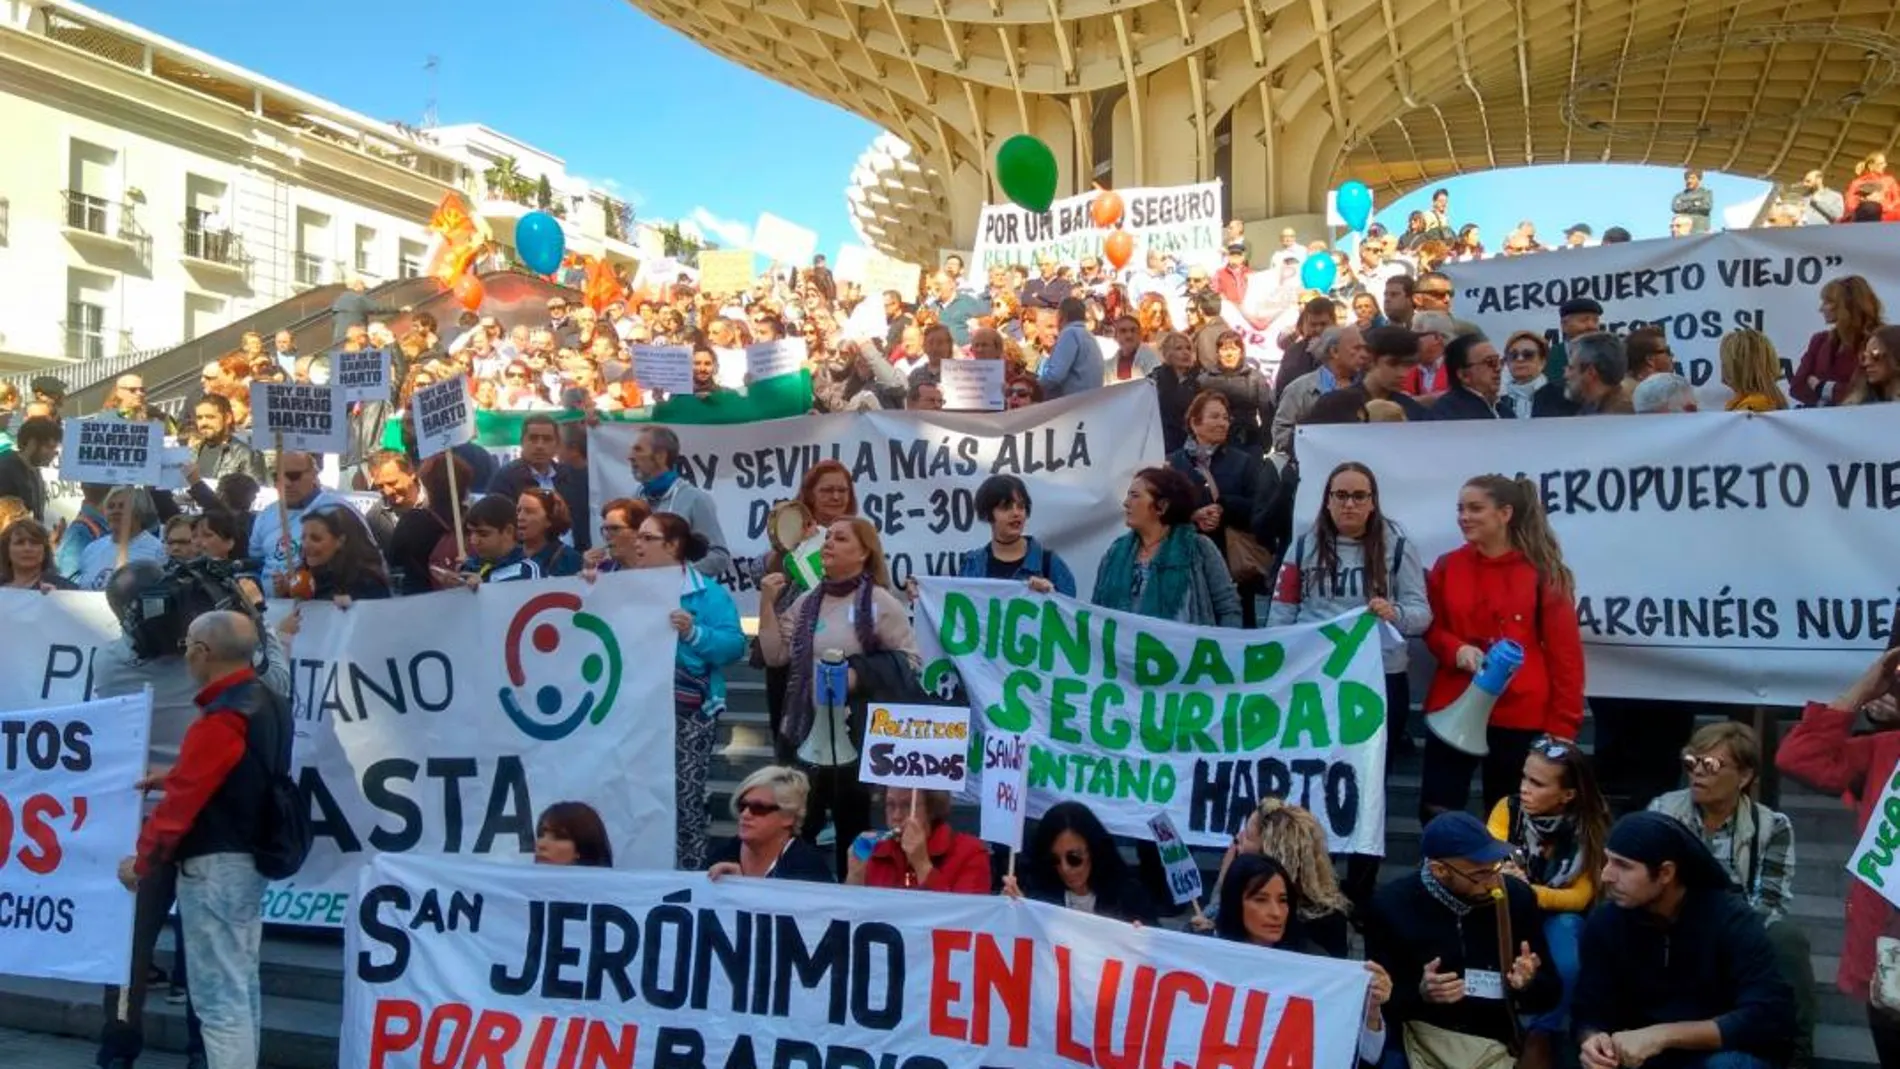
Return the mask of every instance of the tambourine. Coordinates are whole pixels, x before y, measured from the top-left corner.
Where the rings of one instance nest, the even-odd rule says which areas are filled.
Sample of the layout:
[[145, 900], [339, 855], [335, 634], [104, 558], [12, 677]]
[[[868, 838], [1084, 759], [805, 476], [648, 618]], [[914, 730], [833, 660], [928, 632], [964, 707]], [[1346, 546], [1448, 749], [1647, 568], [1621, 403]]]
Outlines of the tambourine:
[[795, 499], [779, 501], [768, 514], [766, 532], [772, 547], [781, 554], [787, 554], [805, 540], [807, 531], [816, 524], [805, 504]]

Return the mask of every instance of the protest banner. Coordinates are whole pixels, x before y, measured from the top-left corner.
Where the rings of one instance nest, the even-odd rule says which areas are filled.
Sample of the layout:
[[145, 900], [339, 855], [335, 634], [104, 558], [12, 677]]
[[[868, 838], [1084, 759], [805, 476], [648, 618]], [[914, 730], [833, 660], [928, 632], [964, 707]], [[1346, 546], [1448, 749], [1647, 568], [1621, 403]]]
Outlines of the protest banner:
[[129, 976], [135, 897], [118, 881], [118, 863], [135, 852], [143, 800], [135, 785], [145, 774], [152, 695], [146, 693], [72, 705], [1, 712], [0, 781], [0, 931], [0, 974], [91, 983], [124, 984]]
[[[667, 616], [677, 602], [678, 578], [634, 571], [602, 575], [594, 585], [575, 579], [491, 585], [478, 595], [462, 590], [357, 604], [344, 613], [325, 602], [305, 603], [290, 665], [298, 784], [309, 806], [315, 844], [298, 876], [267, 891], [263, 919], [275, 923], [333, 927], [343, 923], [359, 868], [376, 852], [461, 854], [524, 864], [532, 859], [537, 815], [556, 800], [584, 801], [600, 813], [612, 839], [615, 863], [622, 868], [671, 868], [674, 863], [674, 730], [671, 716], [645, 716], [642, 711], [672, 706], [674, 632]], [[0, 610], [42, 604], [28, 629], [0, 645], [0, 695], [28, 697], [18, 707], [41, 707], [91, 698], [93, 664], [119, 632], [99, 626], [104, 596], [1, 591]]]
[[159, 423], [130, 421], [109, 418], [71, 419], [64, 422], [59, 468], [60, 478], [82, 483], [158, 486], [163, 475], [164, 427]]
[[[990, 474], [1017, 474], [1033, 485], [1036, 513], [1033, 534], [1069, 562], [1082, 592], [1090, 591], [1097, 560], [1124, 527], [1120, 503], [1133, 472], [1162, 460], [1162, 442], [1153, 384], [1144, 379], [1005, 413], [881, 412], [826, 415], [730, 426], [674, 427], [681, 440], [681, 477], [711, 494], [734, 565], [722, 579], [744, 613], [757, 611], [756, 582], [769, 547], [765, 524], [775, 502], [795, 497], [805, 473], [821, 459], [839, 459], [852, 473], [861, 514], [878, 528], [895, 585], [914, 575], [955, 574], [961, 553], [988, 540], [987, 520], [975, 514], [975, 490]], [[639, 426], [605, 422], [589, 430], [589, 500], [604, 501], [632, 494], [637, 484], [627, 459]]]
[[996, 412], [1004, 409], [1003, 393], [1008, 365], [1002, 360], [957, 359], [944, 361], [940, 366], [940, 385], [946, 410]]
[[664, 391], [669, 394], [690, 394], [694, 392], [691, 348], [686, 346], [656, 345], [637, 345], [632, 347], [633, 374], [643, 389]]
[[410, 418], [414, 427], [418, 455], [425, 459], [474, 439], [476, 427], [474, 416], [475, 407], [471, 402], [465, 375], [458, 375], [451, 379], [416, 389], [411, 398]]
[[1027, 811], [1028, 784], [1027, 779], [1029, 742], [1022, 734], [989, 731], [982, 738], [981, 751], [983, 757], [980, 796], [980, 837], [986, 841], [1007, 846], [1013, 851], [1021, 851]]
[[1263, 630], [1205, 628], [1106, 610], [1055, 594], [1038, 594], [1013, 581], [931, 578], [922, 581], [915, 629], [924, 661], [922, 686], [940, 700], [964, 700], [972, 711], [972, 731], [1021, 733], [1029, 737], [1030, 814], [1037, 817], [1058, 801], [1087, 803], [1111, 833], [1145, 839], [1153, 813], [1166, 813], [1192, 845], [1225, 847], [1263, 797], [1281, 797], [1314, 813], [1328, 832], [1331, 852], [1384, 855], [1384, 676], [1376, 616], [1362, 612], [1327, 623]]
[[390, 378], [390, 355], [386, 349], [366, 349], [356, 352], [340, 351], [333, 357], [335, 370], [331, 383], [341, 391], [346, 402], [388, 402], [392, 393]]
[[609, 873], [591, 869], [493, 866], [461, 859], [383, 855], [367, 870], [346, 932], [339, 1065], [376, 1069], [421, 1065], [451, 1069], [540, 1066], [563, 1065], [668, 1069], [751, 1066], [790, 1069], [936, 1069], [1210, 1065], [1350, 1069], [1355, 1063], [1369, 977], [1363, 965], [1130, 925], [1039, 902], [740, 878], [709, 881], [698, 873]]
[[743, 351], [744, 361], [744, 382], [755, 382], [799, 371], [809, 357], [803, 337], [792, 337], [747, 346]]
[[803, 270], [808, 267], [817, 249], [818, 239], [816, 232], [762, 210], [753, 229], [751, 243], [753, 250], [784, 266], [794, 267]]
[[1896, 907], [1900, 907], [1900, 871], [1896, 867], [1896, 850], [1900, 850], [1900, 769], [1890, 778], [1872, 811], [1862, 835], [1846, 865], [1847, 871]]
[[[1403, 525], [1426, 564], [1462, 543], [1454, 510], [1463, 482], [1480, 474], [1524, 475], [1538, 486], [1576, 584], [1589, 695], [1798, 706], [1817, 695], [1834, 694], [1886, 643], [1896, 606], [1891, 547], [1900, 543], [1900, 467], [1890, 446], [1892, 415], [1885, 405], [1765, 414], [1705, 413], [1672, 416], [1302, 427], [1295, 444], [1303, 471], [1323, 473], [1348, 460], [1367, 464], [1379, 478], [1381, 513]], [[1320, 513], [1324, 478], [1302, 480], [1295, 516], [1302, 526]], [[1798, 546], [1766, 568], [1760, 556], [1763, 546]]]
[[343, 453], [349, 448], [349, 425], [346, 417], [347, 407], [341, 388], [330, 385], [254, 382], [251, 386], [252, 425], [251, 440], [254, 448], [287, 450], [314, 453]]
[[1150, 817], [1149, 824], [1151, 835], [1156, 845], [1165, 869], [1168, 886], [1173, 903], [1178, 906], [1193, 902], [1198, 915], [1198, 902], [1203, 893], [1203, 882], [1198, 864], [1167, 813], [1162, 812]]
[[1500, 342], [1518, 329], [1538, 330], [1554, 343], [1559, 339], [1558, 306], [1573, 298], [1592, 298], [1603, 306], [1602, 328], [1622, 335], [1642, 325], [1664, 330], [1680, 370], [1696, 386], [1703, 409], [1719, 409], [1731, 393], [1720, 381], [1719, 343], [1725, 333], [1747, 327], [1764, 332], [1780, 352], [1785, 378], [1790, 378], [1811, 334], [1826, 327], [1817, 313], [1820, 289], [1827, 281], [1851, 274], [1863, 276], [1877, 293], [1900, 290], [1900, 246], [1888, 227], [1864, 225], [1750, 229], [1566, 250], [1560, 255], [1445, 263], [1443, 270], [1453, 279], [1455, 315], [1471, 322]]
[[[986, 205], [980, 214], [972, 263], [966, 276], [980, 286], [990, 268], [1015, 264], [1033, 265], [1044, 255], [1053, 256], [1059, 264], [1075, 265], [1084, 256], [1102, 257], [1104, 243], [1113, 230], [1096, 226], [1089, 211], [1098, 193], [1094, 190], [1056, 200], [1046, 212], [1034, 213], [1010, 203]], [[1183, 264], [1217, 265], [1221, 258], [1221, 186], [1219, 180], [1189, 186], [1117, 189], [1125, 207], [1123, 227], [1134, 239], [1135, 247], [1130, 264], [1139, 267], [1150, 250], [1173, 256]]]
[[959, 706], [872, 704], [860, 761], [860, 780], [889, 787], [960, 792], [967, 781], [967, 762], [970, 752], [969, 709]]
[[701, 291], [710, 295], [732, 295], [747, 293], [754, 283], [753, 254], [749, 249], [734, 250], [703, 250], [698, 255], [699, 284]]

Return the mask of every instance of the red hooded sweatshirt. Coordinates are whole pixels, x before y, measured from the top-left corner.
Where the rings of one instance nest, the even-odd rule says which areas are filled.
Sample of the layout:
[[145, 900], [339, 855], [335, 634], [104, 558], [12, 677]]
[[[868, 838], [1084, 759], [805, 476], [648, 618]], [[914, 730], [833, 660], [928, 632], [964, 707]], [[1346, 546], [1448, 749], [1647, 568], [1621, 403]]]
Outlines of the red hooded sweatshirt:
[[1575, 739], [1581, 724], [1584, 692], [1584, 660], [1577, 616], [1572, 601], [1550, 585], [1541, 583], [1533, 566], [1516, 550], [1488, 559], [1469, 543], [1441, 557], [1427, 575], [1427, 593], [1434, 617], [1424, 639], [1438, 665], [1424, 706], [1428, 715], [1447, 707], [1465, 692], [1474, 677], [1456, 666], [1457, 649], [1468, 644], [1484, 651], [1501, 638], [1516, 640], [1525, 650], [1525, 661], [1492, 709], [1488, 724], [1500, 728], [1543, 731], [1557, 737]]

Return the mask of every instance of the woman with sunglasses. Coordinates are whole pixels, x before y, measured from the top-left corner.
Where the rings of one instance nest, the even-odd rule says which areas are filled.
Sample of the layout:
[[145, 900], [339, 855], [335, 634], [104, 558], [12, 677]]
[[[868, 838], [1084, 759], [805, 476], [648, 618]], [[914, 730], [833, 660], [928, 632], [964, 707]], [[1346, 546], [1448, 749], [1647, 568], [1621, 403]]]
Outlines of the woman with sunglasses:
[[556, 492], [535, 487], [522, 490], [517, 499], [517, 532], [524, 554], [536, 563], [543, 577], [562, 577], [579, 575], [585, 566], [580, 552], [560, 541], [572, 526], [571, 514], [563, 498]]
[[647, 516], [638, 529], [634, 554], [637, 568], [676, 571], [680, 577], [679, 602], [668, 618], [678, 635], [674, 676], [676, 743], [677, 852], [679, 868], [692, 872], [703, 868], [707, 845], [706, 787], [718, 717], [726, 708], [726, 686], [723, 670], [745, 654], [746, 641], [735, 605], [726, 589], [691, 566], [708, 554], [708, 541], [677, 514], [661, 512]]
[[1040, 381], [1031, 375], [1015, 374], [1007, 380], [1005, 388], [1005, 411], [1012, 411], [1030, 406], [1045, 400]]
[[822, 851], [799, 837], [810, 793], [810, 782], [805, 773], [795, 768], [774, 765], [758, 769], [745, 778], [732, 794], [732, 811], [738, 826], [737, 834], [709, 855], [708, 874], [712, 880], [733, 876], [825, 883], [836, 883]]
[[[1302, 919], [1304, 905], [1296, 882], [1280, 862], [1266, 855], [1247, 855], [1236, 860], [1220, 882], [1221, 901], [1228, 903], [1216, 922], [1215, 933], [1224, 940], [1298, 954], [1343, 959], [1346, 955], [1333, 953], [1313, 941]], [[1382, 1008], [1392, 994], [1392, 977], [1375, 961], [1365, 961], [1364, 966], [1371, 977], [1358, 1047], [1360, 1062], [1370, 1065], [1380, 1064], [1388, 1039]]]
[[1549, 381], [1544, 373], [1548, 357], [1548, 345], [1542, 335], [1529, 331], [1519, 331], [1512, 334], [1506, 343], [1504, 356], [1507, 372], [1502, 381], [1502, 393], [1512, 400], [1515, 418], [1522, 420], [1531, 419], [1536, 395], [1547, 386]]
[[1104, 825], [1086, 805], [1071, 800], [1051, 807], [1039, 820], [1032, 844], [1024, 857], [1027, 864], [1023, 882], [1012, 876], [1003, 877], [1003, 894], [1013, 898], [1024, 897], [1111, 919], [1147, 925], [1157, 924], [1157, 911], [1136, 874], [1129, 869]]
[[1517, 857], [1503, 871], [1529, 884], [1546, 919], [1543, 929], [1552, 965], [1562, 982], [1563, 998], [1556, 1008], [1533, 1018], [1527, 1027], [1525, 1064], [1552, 1065], [1557, 1037], [1569, 1035], [1569, 1006], [1579, 967], [1578, 945], [1586, 915], [1597, 899], [1596, 875], [1604, 867], [1611, 816], [1588, 757], [1571, 741], [1544, 736], [1534, 741], [1526, 757], [1517, 793], [1499, 800], [1486, 821], [1492, 836], [1514, 848]]

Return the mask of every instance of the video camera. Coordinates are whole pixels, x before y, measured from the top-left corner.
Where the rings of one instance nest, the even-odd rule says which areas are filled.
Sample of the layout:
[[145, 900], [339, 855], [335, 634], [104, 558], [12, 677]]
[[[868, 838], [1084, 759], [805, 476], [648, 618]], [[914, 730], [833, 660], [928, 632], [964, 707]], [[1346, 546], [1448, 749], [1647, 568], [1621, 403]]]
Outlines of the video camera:
[[199, 558], [160, 564], [150, 561], [131, 562], [114, 572], [105, 588], [108, 600], [137, 658], [144, 660], [183, 653], [190, 624], [207, 611], [239, 611], [261, 620], [265, 602], [261, 590], [230, 562]]

